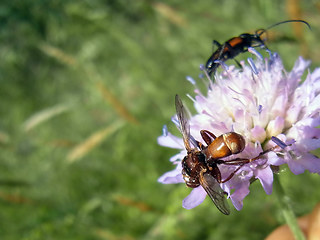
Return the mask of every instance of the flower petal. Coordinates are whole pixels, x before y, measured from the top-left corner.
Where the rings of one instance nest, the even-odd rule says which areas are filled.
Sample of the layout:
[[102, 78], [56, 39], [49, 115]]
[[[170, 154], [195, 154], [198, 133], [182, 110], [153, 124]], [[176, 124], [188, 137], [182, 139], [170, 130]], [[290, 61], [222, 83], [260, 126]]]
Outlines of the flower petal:
[[304, 173], [305, 169], [301, 163], [301, 162], [294, 160], [290, 160], [288, 161], [287, 162], [288, 166], [292, 173], [294, 173], [296, 175]]
[[320, 159], [313, 155], [309, 153], [307, 153], [302, 156], [303, 160], [301, 163], [305, 169], [309, 170], [312, 173], [320, 173]]
[[236, 187], [234, 193], [231, 194], [230, 198], [235, 208], [239, 211], [242, 209], [243, 205], [243, 199], [248, 195], [250, 191], [249, 189], [250, 181], [241, 181], [243, 182], [239, 182]]
[[251, 129], [251, 137], [253, 141], [264, 142], [264, 141], [266, 137], [266, 132], [263, 128], [259, 126], [255, 126], [255, 127]]
[[207, 194], [204, 189], [200, 186], [198, 187], [193, 189], [189, 195], [184, 199], [182, 204], [183, 208], [187, 209], [191, 209], [201, 204], [204, 200]]
[[273, 174], [273, 173], [270, 167], [267, 167], [263, 168], [258, 168], [255, 172], [255, 176], [258, 178], [266, 193], [266, 194], [270, 195], [272, 192]]
[[268, 138], [271, 138], [272, 136], [276, 136], [280, 134], [282, 131], [284, 126], [284, 122], [285, 122], [284, 118], [277, 116], [275, 120], [271, 120], [268, 125], [267, 128], [267, 134]]
[[175, 155], [174, 155], [170, 158], [170, 162], [181, 162], [181, 161], [186, 155], [185, 151], [179, 153]]
[[275, 152], [272, 152], [268, 153], [268, 163], [271, 165], [279, 166], [286, 163], [286, 161], [282, 158], [278, 156]]
[[181, 164], [178, 164], [177, 168], [171, 171], [167, 172], [161, 176], [157, 181], [163, 184], [170, 184], [183, 183], [184, 181], [181, 172], [182, 169]]
[[177, 137], [168, 132], [169, 133], [165, 136], [162, 136], [158, 137], [158, 144], [162, 146], [171, 148], [184, 149], [183, 141], [182, 138]]

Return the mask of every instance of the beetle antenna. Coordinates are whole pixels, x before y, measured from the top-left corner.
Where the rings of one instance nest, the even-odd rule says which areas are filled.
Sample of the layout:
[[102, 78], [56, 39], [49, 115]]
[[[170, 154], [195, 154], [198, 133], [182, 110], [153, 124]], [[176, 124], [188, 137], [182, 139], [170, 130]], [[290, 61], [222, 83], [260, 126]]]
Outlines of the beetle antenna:
[[256, 32], [256, 33], [259, 37], [265, 32], [270, 29], [274, 27], [285, 23], [294, 22], [298, 22], [303, 23], [311, 30], [312, 30], [311, 27], [308, 22], [307, 22], [303, 20], [285, 20], [287, 21], [282, 21], [274, 24], [270, 26], [265, 29], [258, 29]]

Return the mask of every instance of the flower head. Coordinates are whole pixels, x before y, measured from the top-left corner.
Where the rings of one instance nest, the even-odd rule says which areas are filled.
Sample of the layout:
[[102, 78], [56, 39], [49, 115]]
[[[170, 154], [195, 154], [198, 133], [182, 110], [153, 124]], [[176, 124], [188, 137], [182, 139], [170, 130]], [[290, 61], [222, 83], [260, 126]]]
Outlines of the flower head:
[[[200, 130], [208, 130], [217, 136], [229, 132], [235, 132], [240, 134], [244, 137], [246, 144], [244, 150], [238, 154], [229, 156], [221, 160], [228, 161], [236, 158], [247, 159], [256, 159], [243, 165], [236, 171], [239, 166], [220, 164], [218, 166], [223, 180], [235, 172], [230, 180], [220, 184], [221, 188], [227, 193], [236, 209], [240, 211], [243, 206], [243, 200], [249, 193], [250, 182], [254, 179], [258, 179], [267, 194], [272, 194], [273, 172], [271, 167], [286, 164], [294, 174], [300, 174], [307, 170], [313, 173], [320, 173], [320, 159], [309, 152], [320, 147], [320, 123], [320, 68], [308, 74], [304, 82], [301, 78], [310, 63], [301, 57], [296, 62], [291, 72], [286, 72], [279, 56], [275, 53], [270, 53], [270, 57], [266, 59], [249, 60], [249, 65], [242, 63], [242, 70], [231, 65], [228, 70], [216, 74], [214, 82], [210, 82], [206, 97], [197, 89], [195, 89], [196, 96], [193, 100], [197, 114], [191, 117], [189, 121], [190, 127], [190, 133], [193, 138], [205, 144], [200, 135]], [[182, 139], [166, 131], [158, 140], [159, 144], [163, 146], [180, 149], [181, 151], [169, 160], [175, 165], [175, 169], [162, 175], [157, 181], [165, 184], [178, 183], [183, 183], [182, 168], [181, 161], [187, 153]], [[183, 207], [189, 209], [195, 207], [203, 202], [207, 194], [201, 186], [193, 189], [189, 196], [183, 200]]]

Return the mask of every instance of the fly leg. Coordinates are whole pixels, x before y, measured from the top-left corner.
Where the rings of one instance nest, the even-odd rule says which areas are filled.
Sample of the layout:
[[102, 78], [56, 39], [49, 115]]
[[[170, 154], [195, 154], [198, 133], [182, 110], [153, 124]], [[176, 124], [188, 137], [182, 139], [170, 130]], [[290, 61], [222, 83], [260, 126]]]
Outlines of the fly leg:
[[201, 130], [200, 133], [203, 139], [206, 143], [208, 145], [210, 145], [212, 142], [216, 137], [214, 134], [207, 130]]
[[224, 183], [230, 180], [241, 168], [243, 166], [248, 163], [250, 163], [261, 158], [263, 155], [280, 147], [278, 145], [261, 152], [258, 156], [255, 157], [250, 159], [242, 158], [237, 158], [230, 160], [225, 161], [223, 160], [219, 160], [215, 163], [218, 164], [230, 165], [234, 165], [238, 166], [226, 179], [222, 180], [221, 179], [221, 183]]

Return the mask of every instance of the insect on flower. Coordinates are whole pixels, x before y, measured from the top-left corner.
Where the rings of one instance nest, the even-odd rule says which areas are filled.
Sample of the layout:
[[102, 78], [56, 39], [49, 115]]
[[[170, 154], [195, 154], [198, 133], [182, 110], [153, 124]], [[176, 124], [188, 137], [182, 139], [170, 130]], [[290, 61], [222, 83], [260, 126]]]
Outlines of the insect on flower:
[[[244, 165], [252, 162], [258, 159], [263, 155], [278, 148], [278, 146], [273, 147], [262, 152], [257, 156], [253, 158], [236, 158], [228, 160], [220, 159], [235, 154], [237, 154], [243, 151], [245, 147], [245, 140], [242, 135], [235, 132], [228, 132], [217, 137], [209, 131], [205, 130], [201, 130], [200, 133], [207, 146], [195, 140], [190, 134], [190, 127], [186, 112], [182, 102], [178, 95], [176, 95], [175, 100], [176, 111], [180, 126], [180, 130], [183, 136], [184, 145], [187, 151], [187, 155], [182, 159], [182, 176], [187, 186], [191, 188], [195, 188], [201, 185], [218, 209], [224, 214], [229, 215], [230, 211], [228, 204], [224, 195], [226, 194], [221, 188], [220, 184], [229, 181], [240, 168]], [[219, 164], [239, 166], [226, 178], [222, 179], [221, 173], [218, 167]], [[196, 148], [190, 146], [195, 144]]]
[[225, 42], [226, 43], [221, 44], [215, 40], [213, 42], [218, 48], [210, 57], [207, 61], [206, 66], [206, 71], [210, 77], [216, 71], [220, 64], [230, 59], [232, 59], [241, 53], [248, 51], [249, 48], [261, 47], [267, 49], [265, 44], [265, 40], [261, 39], [261, 35], [266, 32], [270, 29], [281, 24], [292, 22], [298, 22], [303, 23], [307, 25], [309, 29], [311, 29], [310, 25], [306, 21], [300, 20], [289, 20], [285, 21], [279, 22], [270, 26], [265, 29], [260, 29], [256, 30], [254, 34], [244, 33], [236, 37], [234, 37]]
[[[158, 142], [161, 146], [178, 149], [178, 153], [169, 158], [174, 167], [160, 176], [158, 182], [164, 184], [188, 183], [192, 190], [182, 201], [182, 208], [191, 209], [200, 205], [209, 193], [219, 207], [224, 207], [225, 202], [224, 198], [226, 192], [234, 208], [239, 211], [244, 207], [243, 200], [251, 193], [250, 186], [253, 181], [260, 184], [267, 195], [272, 194], [275, 168], [286, 166], [295, 175], [307, 172], [320, 174], [320, 161], [319, 156], [314, 155], [313, 151], [320, 148], [320, 83], [320, 68], [309, 70], [310, 62], [299, 57], [290, 71], [285, 69], [280, 56], [276, 53], [269, 51], [269, 56], [262, 58], [258, 57], [247, 64], [243, 62], [241, 69], [236, 66], [227, 70], [225, 75], [217, 71], [214, 83], [211, 79], [205, 95], [197, 87], [193, 90], [196, 95], [192, 98], [196, 112], [190, 118], [186, 118], [185, 110], [179, 97], [176, 101], [177, 115], [173, 120], [182, 133], [183, 138], [173, 135], [164, 125], [162, 136], [157, 137]], [[239, 154], [226, 157], [209, 158], [206, 154], [219, 148], [213, 148], [213, 142], [218, 141], [211, 132], [222, 136], [229, 132], [234, 132], [241, 135], [245, 140], [245, 148]], [[247, 164], [248, 160], [235, 162], [235, 158], [251, 159], [256, 157], [256, 159]], [[233, 160], [234, 165], [227, 165], [229, 160]], [[206, 185], [201, 186], [201, 182], [210, 186], [205, 190]], [[221, 175], [221, 184], [218, 179], [219, 171]], [[226, 181], [232, 172], [236, 173]], [[304, 72], [308, 69], [307, 74], [304, 79]], [[213, 188], [213, 194], [207, 192]], [[199, 144], [194, 138], [198, 140], [203, 139]], [[278, 149], [270, 149], [276, 145]], [[227, 206], [225, 212], [229, 213]], [[269, 149], [268, 153], [264, 152]]]

